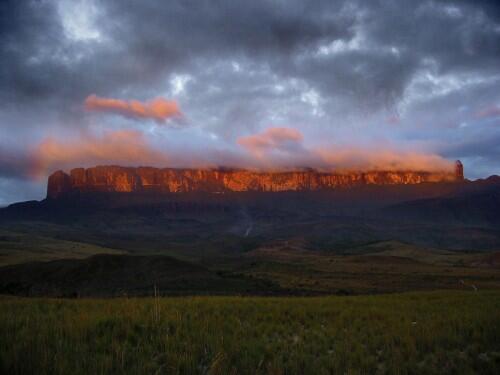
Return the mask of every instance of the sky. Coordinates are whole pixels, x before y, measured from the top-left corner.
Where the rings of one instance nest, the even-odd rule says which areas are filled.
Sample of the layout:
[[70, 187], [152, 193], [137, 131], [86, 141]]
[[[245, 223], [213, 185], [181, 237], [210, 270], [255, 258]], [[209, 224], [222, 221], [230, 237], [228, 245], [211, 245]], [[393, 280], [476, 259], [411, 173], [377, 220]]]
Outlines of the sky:
[[462, 160], [467, 178], [474, 179], [500, 173], [500, 3], [496, 1], [416, 1], [412, 0], [320, 1], [270, 0], [265, 1], [175, 0], [163, 1], [107, 0], [0, 1], [0, 205], [16, 201], [44, 198], [47, 175], [56, 170], [107, 164], [167, 167], [214, 167], [221, 166], [276, 170], [309, 167], [327, 170], [374, 169], [447, 169], [456, 158]]

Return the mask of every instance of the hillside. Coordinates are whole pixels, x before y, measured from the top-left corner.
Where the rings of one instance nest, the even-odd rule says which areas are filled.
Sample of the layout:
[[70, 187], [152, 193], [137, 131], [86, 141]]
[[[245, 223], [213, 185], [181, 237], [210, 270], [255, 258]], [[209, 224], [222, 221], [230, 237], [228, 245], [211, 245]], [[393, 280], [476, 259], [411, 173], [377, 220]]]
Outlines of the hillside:
[[[11, 266], [0, 268], [0, 292], [24, 295], [148, 295], [156, 283], [164, 294], [200, 294], [351, 294], [443, 289], [498, 288], [498, 258], [500, 247], [498, 216], [499, 177], [492, 177], [485, 180], [386, 185], [366, 185], [327, 190], [270, 192], [260, 191], [228, 191], [221, 193], [201, 191], [179, 193], [146, 191], [121, 192], [107, 191], [76, 191], [40, 201], [21, 202], [0, 210], [0, 264]], [[176, 267], [184, 271], [182, 277], [174, 272]], [[115, 254], [91, 256], [104, 253]]]
[[222, 294], [243, 293], [264, 294], [273, 293], [274, 288], [270, 282], [266, 283], [232, 275], [213, 272], [202, 266], [163, 256], [96, 255], [85, 259], [67, 259], [45, 262], [32, 262], [0, 268], [0, 294], [11, 294], [29, 296], [73, 297], [96, 296], [122, 296], [162, 294]]

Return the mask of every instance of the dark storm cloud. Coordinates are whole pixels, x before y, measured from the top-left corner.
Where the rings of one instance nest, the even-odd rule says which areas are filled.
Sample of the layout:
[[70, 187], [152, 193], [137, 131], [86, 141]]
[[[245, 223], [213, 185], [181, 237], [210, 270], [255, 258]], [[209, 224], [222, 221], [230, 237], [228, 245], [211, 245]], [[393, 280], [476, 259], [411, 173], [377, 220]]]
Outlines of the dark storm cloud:
[[[292, 78], [300, 79], [317, 88], [324, 97], [338, 97], [342, 107], [352, 107], [354, 111], [365, 110], [369, 111], [390, 107], [403, 97], [408, 86], [418, 73], [430, 70], [437, 75], [455, 72], [485, 74], [498, 73], [498, 62], [500, 58], [500, 44], [499, 15], [493, 3], [480, 5], [463, 2], [366, 1], [362, 2], [326, 1], [309, 2], [287, 1], [245, 2], [218, 1], [214, 2], [169, 2], [168, 6], [149, 2], [107, 2], [106, 15], [122, 20], [106, 30], [114, 40], [119, 40], [122, 49], [130, 54], [132, 61], [139, 61], [145, 75], [167, 70], [189, 71], [195, 61], [197, 71], [218, 61], [229, 59], [250, 59], [258, 65], [270, 68], [271, 73], [283, 79]], [[212, 76], [212, 82], [218, 82], [223, 76]]]
[[[30, 145], [21, 146], [22, 140], [31, 142], [49, 130], [51, 136], [74, 129], [78, 131], [98, 122], [110, 127], [117, 126], [117, 120], [96, 118], [84, 111], [84, 100], [90, 95], [120, 99], [146, 101], [159, 96], [178, 101], [193, 134], [178, 132], [180, 144], [189, 138], [213, 137], [214, 142], [235, 142], [240, 137], [258, 133], [271, 126], [298, 127], [305, 134], [341, 140], [368, 137], [376, 132], [393, 141], [429, 139], [432, 144], [444, 145], [434, 151], [448, 155], [489, 159], [489, 172], [500, 168], [480, 143], [496, 135], [491, 127], [483, 127], [475, 114], [486, 108], [497, 108], [500, 104], [500, 4], [495, 1], [342, 1], [311, 1], [279, 0], [257, 1], [210, 1], [176, 0], [165, 2], [144, 0], [72, 1], [25, 0], [0, 2], [0, 149], [15, 142], [18, 154], [27, 153]], [[4, 151], [1, 155], [0, 176], [24, 176], [27, 165]], [[390, 116], [398, 117], [398, 123], [386, 128], [379, 123]], [[458, 128], [462, 123], [480, 130], [476, 132]], [[174, 83], [180, 76], [183, 84]]]
[[319, 9], [306, 10], [310, 7], [277, 2], [259, 3], [173, 1], [168, 3], [127, 1], [105, 2], [96, 17], [95, 23], [104, 35], [104, 41], [75, 41], [70, 39], [65, 31], [55, 2], [41, 1], [14, 1], [2, 3], [2, 46], [1, 53], [3, 60], [1, 78], [4, 98], [34, 100], [54, 96], [80, 98], [90, 91], [109, 92], [134, 85], [146, 87], [162, 74], [181, 68], [191, 60], [203, 58], [216, 60], [229, 54], [242, 53], [266, 60], [267, 54], [288, 55], [302, 46], [317, 43], [320, 39], [342, 36], [348, 33], [349, 20], [330, 18]]
[[13, 101], [23, 99], [34, 102], [54, 99], [78, 101], [93, 92], [101, 95], [123, 90], [137, 90], [140, 96], [153, 85], [158, 78], [175, 71], [189, 71], [195, 61], [208, 65], [221, 60], [243, 56], [263, 65], [270, 66], [275, 75], [303, 79], [320, 88], [324, 95], [337, 95], [371, 107], [390, 105], [402, 96], [407, 85], [424, 61], [434, 61], [439, 72], [496, 70], [500, 55], [498, 7], [486, 2], [481, 6], [471, 2], [361, 1], [357, 2], [331, 1], [304, 2], [300, 1], [260, 1], [252, 2], [216, 1], [171, 1], [167, 3], [152, 1], [101, 1], [93, 23], [103, 36], [101, 41], [72, 40], [68, 37], [55, 2], [41, 1], [13, 1], [2, 4], [2, 66], [1, 70], [2, 98]]
[[0, 4], [2, 24], [0, 35], [0, 54], [2, 61], [0, 65], [1, 98], [4, 105], [38, 104], [38, 102], [65, 100], [68, 95], [72, 96], [75, 91], [71, 86], [76, 83], [76, 89], [81, 89], [86, 79], [80, 77], [79, 66], [71, 64], [69, 60], [79, 46], [72, 46], [66, 42], [62, 26], [58, 19], [58, 14], [53, 2], [41, 1], [7, 1]]
[[330, 7], [320, 3], [312, 4], [295, 1], [263, 1], [245, 2], [223, 1], [172, 1], [167, 4], [161, 4], [157, 2], [111, 1], [107, 3], [107, 16], [118, 17], [129, 28], [117, 27], [108, 30], [128, 45], [129, 50], [154, 58], [176, 59], [184, 57], [196, 57], [207, 54], [215, 58], [228, 53], [242, 53], [258, 58], [267, 54], [274, 55], [289, 54], [303, 47], [307, 47], [323, 39], [337, 38], [349, 35], [353, 19], [352, 15], [338, 15], [337, 11], [342, 7], [342, 2], [330, 2]]

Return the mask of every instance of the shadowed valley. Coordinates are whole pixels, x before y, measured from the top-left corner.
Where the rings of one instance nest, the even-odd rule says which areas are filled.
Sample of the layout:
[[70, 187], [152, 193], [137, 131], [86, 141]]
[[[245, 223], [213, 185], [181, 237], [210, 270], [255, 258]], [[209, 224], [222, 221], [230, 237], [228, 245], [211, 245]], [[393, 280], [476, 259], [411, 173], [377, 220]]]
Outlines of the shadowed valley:
[[[244, 173], [243, 178], [231, 172], [176, 171], [169, 184], [145, 190], [142, 174], [138, 175], [135, 169], [117, 167], [86, 169], [76, 169], [69, 176], [59, 171], [49, 177], [48, 199], [14, 204], [0, 211], [0, 232], [0, 292], [25, 295], [81, 296], [86, 295], [149, 295], [157, 286], [163, 294], [351, 294], [405, 291], [410, 290], [496, 288], [500, 286], [498, 252], [500, 248], [500, 177], [472, 181], [464, 180], [461, 170], [438, 181], [414, 180], [407, 173], [375, 174], [369, 179], [361, 173], [354, 184], [352, 178], [316, 174], [311, 171], [299, 172], [298, 186], [295, 173], [279, 175], [266, 174], [262, 181], [257, 173]], [[143, 168], [155, 182], [159, 177], [150, 175], [175, 172]], [[348, 182], [330, 186], [317, 184], [318, 179]], [[422, 173], [410, 175], [435, 179], [437, 175]], [[226, 186], [238, 186], [237, 192]]]

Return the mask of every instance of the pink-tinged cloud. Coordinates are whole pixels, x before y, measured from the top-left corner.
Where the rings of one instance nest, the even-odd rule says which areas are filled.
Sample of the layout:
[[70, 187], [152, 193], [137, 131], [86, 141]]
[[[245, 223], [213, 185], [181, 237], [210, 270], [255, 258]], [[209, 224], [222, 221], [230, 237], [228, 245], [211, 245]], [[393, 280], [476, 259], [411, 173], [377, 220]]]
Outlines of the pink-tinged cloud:
[[346, 147], [334, 145], [328, 147], [306, 146], [303, 135], [297, 130], [289, 128], [270, 128], [262, 132], [254, 135], [239, 138], [237, 142], [251, 156], [247, 161], [250, 165], [262, 168], [285, 169], [292, 169], [298, 167], [309, 167], [327, 171], [372, 171], [376, 170], [393, 171], [452, 171], [454, 164], [438, 155], [420, 151], [397, 148], [386, 145], [378, 145], [374, 144], [367, 147], [352, 146]]
[[176, 102], [161, 98], [157, 98], [147, 102], [143, 102], [136, 100], [125, 100], [110, 98], [103, 98], [95, 95], [91, 95], [86, 98], [84, 105], [86, 110], [91, 111], [114, 113], [131, 118], [142, 119], [151, 119], [161, 123], [165, 122], [167, 119], [181, 116], [181, 112]]
[[301, 132], [293, 128], [277, 127], [267, 129], [261, 133], [253, 135], [241, 137], [237, 139], [237, 143], [253, 155], [258, 156], [262, 156], [264, 153], [274, 151], [286, 151], [296, 147], [303, 141], [303, 136]]
[[373, 171], [377, 170], [392, 171], [453, 171], [453, 163], [435, 154], [416, 151], [396, 149], [386, 145], [375, 144], [368, 147], [344, 146], [306, 146], [301, 132], [290, 128], [271, 128], [257, 134], [239, 138], [240, 150], [222, 149], [202, 149], [195, 147], [176, 149], [168, 146], [168, 152], [154, 148], [143, 132], [132, 130], [111, 131], [100, 135], [85, 133], [78, 138], [70, 139], [47, 138], [38, 145], [29, 156], [33, 166], [30, 170], [36, 176], [43, 176], [55, 170], [100, 165], [143, 166], [189, 168], [215, 168], [221, 166], [258, 170], [292, 170], [302, 168], [313, 168], [327, 172]]
[[327, 169], [342, 171], [360, 170], [367, 171], [427, 171], [431, 172], [442, 171], [452, 171], [454, 167], [454, 163], [436, 154], [417, 151], [393, 149], [386, 147], [376, 147], [374, 146], [367, 149], [356, 147], [349, 147], [317, 148], [310, 151], [319, 158], [321, 164], [325, 165]]
[[476, 117], [479, 118], [489, 118], [500, 117], [500, 106], [496, 105], [495, 105], [488, 107], [484, 108], [476, 113]]
[[41, 176], [56, 169], [64, 169], [81, 166], [92, 166], [106, 164], [112, 164], [128, 166], [136, 166], [145, 165], [160, 166], [168, 164], [168, 158], [165, 153], [159, 151], [150, 146], [142, 132], [131, 130], [106, 132], [101, 136], [87, 134], [77, 139], [67, 140], [48, 138], [41, 142], [35, 149], [32, 154], [37, 174]]
[[397, 115], [392, 115], [386, 118], [387, 125], [388, 124], [393, 125], [396, 125], [400, 123], [401, 121], [400, 117]]

